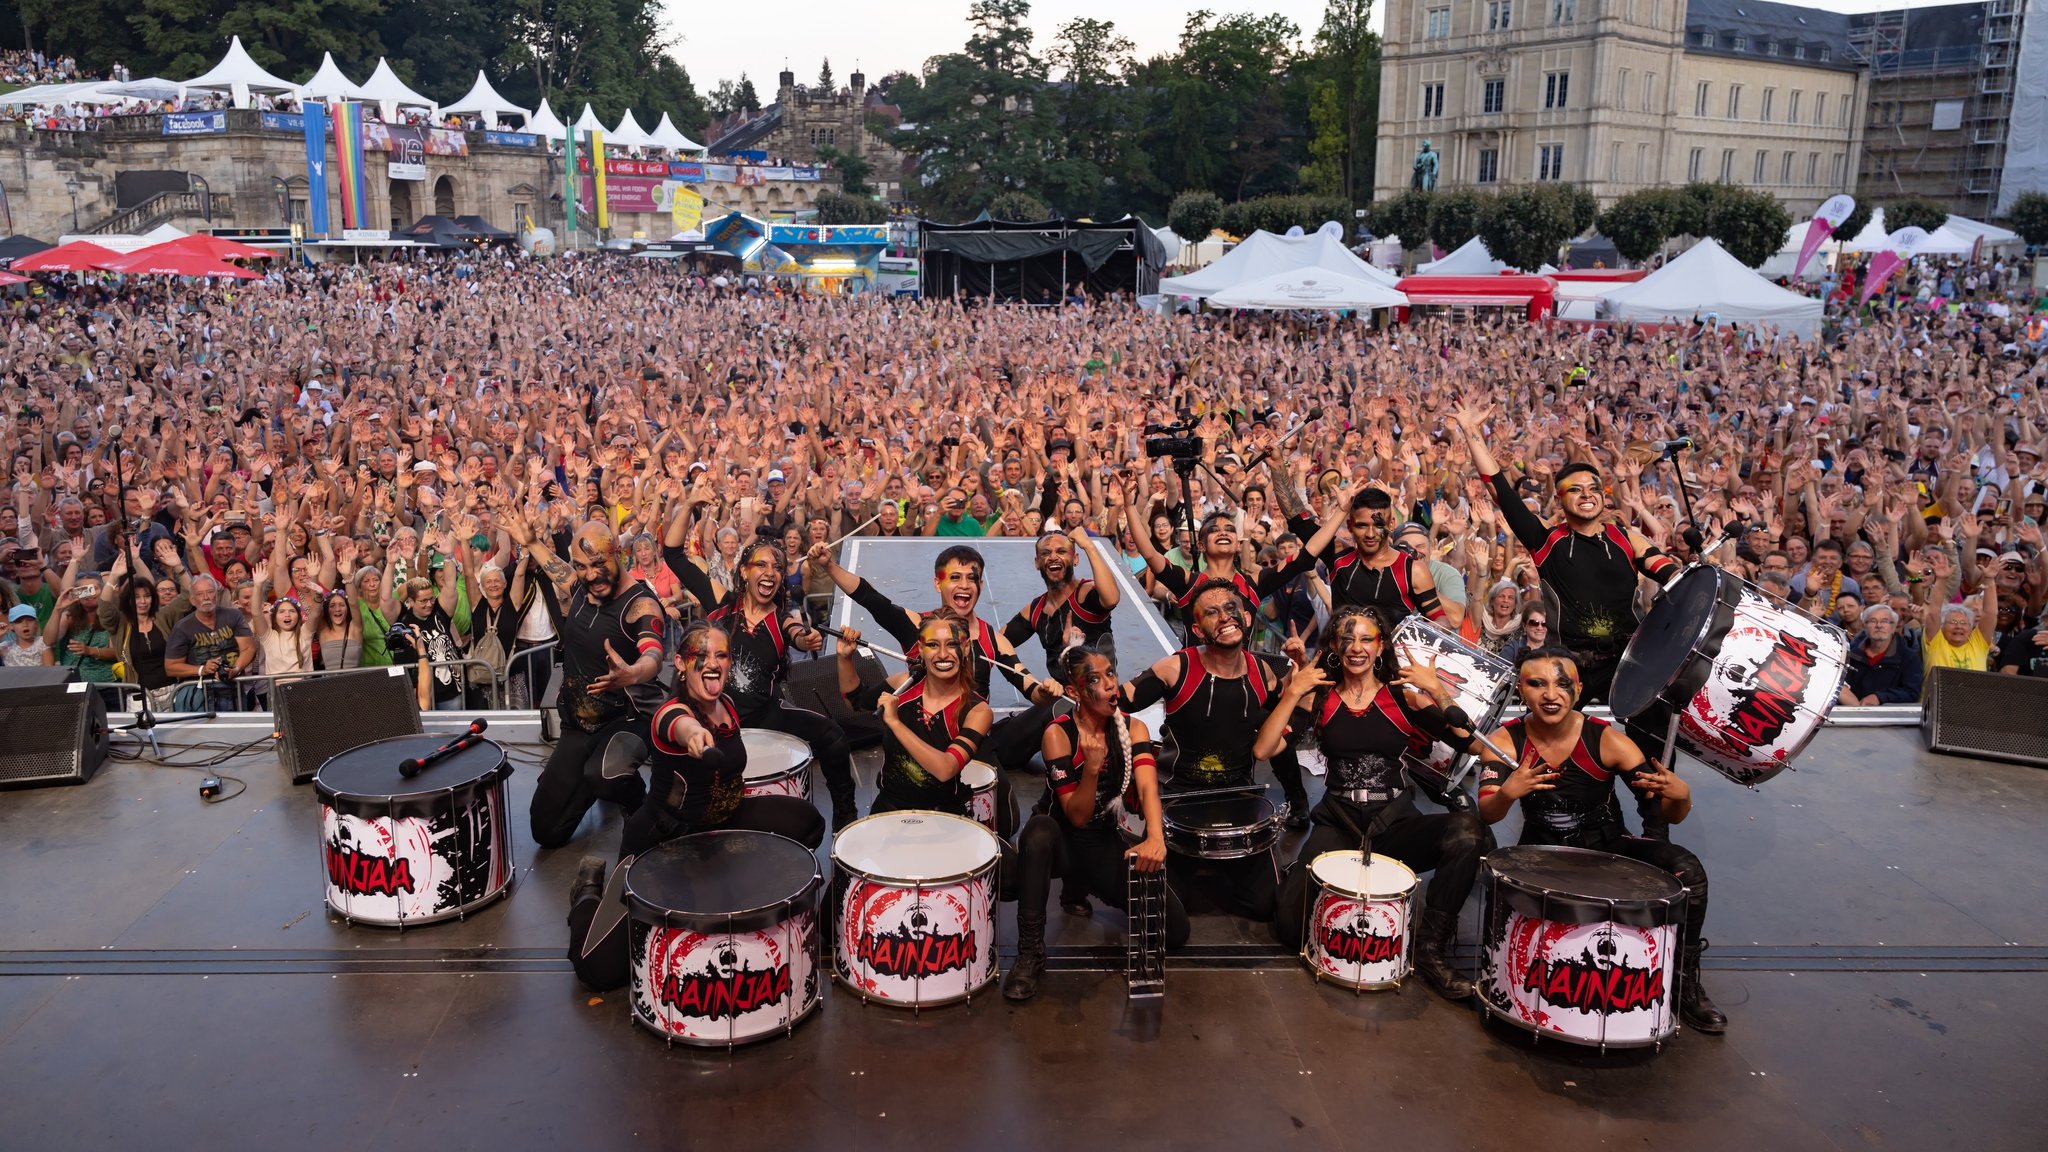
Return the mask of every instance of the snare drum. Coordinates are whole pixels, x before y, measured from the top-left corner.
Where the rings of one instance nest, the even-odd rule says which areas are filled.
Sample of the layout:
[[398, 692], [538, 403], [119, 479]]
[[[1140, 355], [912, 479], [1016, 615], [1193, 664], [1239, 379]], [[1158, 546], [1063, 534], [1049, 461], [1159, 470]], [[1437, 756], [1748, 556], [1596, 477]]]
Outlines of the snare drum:
[[967, 999], [997, 976], [993, 916], [1000, 849], [996, 836], [978, 823], [957, 816], [925, 811], [898, 811], [860, 819], [836, 835], [832, 855], [839, 910], [834, 962], [838, 980], [863, 998], [906, 1007], [936, 1006]]
[[1696, 565], [1667, 587], [1635, 632], [1616, 669], [1610, 700], [1616, 717], [1635, 717], [1659, 700], [1679, 711], [1678, 746], [1736, 783], [1752, 786], [1774, 777], [1805, 749], [1837, 702], [1847, 666], [1848, 641], [1841, 629], [1764, 595], [1752, 585], [1717, 568]]
[[969, 792], [968, 812], [970, 817], [992, 832], [996, 832], [997, 780], [996, 771], [991, 765], [978, 761], [973, 761], [964, 766], [960, 774], [960, 780]]
[[691, 834], [660, 845], [632, 861], [626, 872], [624, 898], [629, 908], [632, 1012], [635, 1021], [670, 1040], [699, 1045], [733, 1045], [788, 1032], [819, 1005], [817, 894], [823, 882], [814, 855], [800, 843], [765, 832], [723, 829]]
[[[1437, 675], [1455, 702], [1472, 720], [1478, 732], [1491, 731], [1516, 687], [1513, 667], [1501, 658], [1469, 643], [1461, 637], [1438, 626], [1419, 614], [1410, 614], [1394, 627], [1393, 640], [1399, 661], [1404, 665], [1427, 665], [1434, 658]], [[1405, 758], [1410, 768], [1432, 775], [1441, 784], [1449, 784], [1460, 754], [1442, 742], [1432, 743], [1425, 756]]]
[[743, 792], [744, 796], [781, 795], [809, 799], [811, 795], [810, 770], [813, 758], [809, 745], [796, 737], [775, 730], [743, 728], [741, 733], [747, 756]]
[[1274, 805], [1266, 798], [1248, 794], [1216, 797], [1195, 796], [1169, 800], [1163, 807], [1164, 837], [1169, 850], [1188, 856], [1220, 860], [1241, 859], [1269, 851], [1279, 838], [1281, 822]]
[[1658, 1045], [1675, 1031], [1680, 939], [1688, 894], [1673, 876], [1652, 866], [1612, 854], [1568, 847], [1526, 845], [1496, 850], [1482, 860], [1485, 891], [1480, 996], [1483, 1011], [1521, 1029], [1599, 1048]]
[[1376, 853], [1367, 867], [1357, 849], [1322, 853], [1309, 862], [1310, 878], [1308, 929], [1301, 956], [1317, 980], [1325, 979], [1360, 991], [1397, 987], [1410, 970], [1414, 895], [1420, 883], [1412, 870], [1397, 860]]
[[513, 870], [503, 782], [513, 771], [499, 745], [487, 739], [430, 766], [408, 780], [397, 769], [401, 761], [426, 757], [452, 738], [415, 733], [378, 740], [328, 758], [313, 780], [321, 806], [322, 851], [327, 905], [349, 921], [402, 928], [459, 917], [504, 894]]

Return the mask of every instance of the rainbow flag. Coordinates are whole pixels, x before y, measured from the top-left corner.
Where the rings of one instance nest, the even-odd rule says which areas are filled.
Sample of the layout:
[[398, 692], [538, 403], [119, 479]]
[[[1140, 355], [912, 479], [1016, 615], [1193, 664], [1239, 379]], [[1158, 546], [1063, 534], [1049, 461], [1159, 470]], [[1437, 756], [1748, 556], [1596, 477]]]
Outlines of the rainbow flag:
[[363, 105], [352, 102], [338, 102], [333, 114], [337, 171], [344, 229], [362, 228], [366, 217], [367, 195], [364, 171], [364, 152]]
[[609, 226], [609, 216], [606, 201], [606, 172], [604, 134], [595, 129], [589, 131], [594, 209], [598, 228], [601, 232]]

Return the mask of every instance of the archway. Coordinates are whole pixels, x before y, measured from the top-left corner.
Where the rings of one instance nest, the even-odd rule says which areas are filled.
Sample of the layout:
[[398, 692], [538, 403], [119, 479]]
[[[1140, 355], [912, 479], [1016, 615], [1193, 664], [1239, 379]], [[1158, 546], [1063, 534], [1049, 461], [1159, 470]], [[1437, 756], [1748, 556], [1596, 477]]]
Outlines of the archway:
[[434, 213], [443, 217], [452, 218], [457, 214], [456, 205], [456, 192], [452, 177], [444, 175], [436, 180], [433, 191]]
[[411, 225], [417, 218], [413, 204], [412, 181], [391, 180], [389, 198], [393, 229], [399, 229]]

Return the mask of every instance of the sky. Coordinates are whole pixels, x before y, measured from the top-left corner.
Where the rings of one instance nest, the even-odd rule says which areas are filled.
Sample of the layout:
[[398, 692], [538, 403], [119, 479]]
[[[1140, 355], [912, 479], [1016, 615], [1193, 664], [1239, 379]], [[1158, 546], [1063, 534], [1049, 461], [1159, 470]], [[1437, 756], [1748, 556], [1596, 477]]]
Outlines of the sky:
[[[670, 31], [681, 38], [675, 50], [700, 92], [709, 92], [720, 79], [735, 79], [746, 71], [764, 103], [773, 101], [777, 73], [787, 64], [801, 83], [815, 83], [822, 59], [830, 58], [836, 83], [843, 86], [857, 62], [871, 79], [892, 71], [918, 70], [929, 57], [960, 49], [967, 37], [968, 0], [896, 0], [887, 4], [824, 0], [787, 0], [752, 20], [734, 20], [731, 10], [684, 5], [670, 0]], [[1306, 39], [1320, 23], [1324, 0], [1215, 0], [1187, 3], [1140, 0], [1131, 9], [1073, 0], [1044, 0], [1033, 4], [1029, 22], [1035, 31], [1034, 48], [1043, 54], [1061, 25], [1081, 14], [1113, 20], [1121, 33], [1135, 42], [1139, 59], [1173, 50], [1188, 12], [1204, 7], [1217, 12], [1279, 13], [1294, 22]], [[1828, 0], [1814, 5], [1840, 11], [1871, 11], [1898, 6], [1881, 0]], [[703, 15], [702, 21], [684, 18], [684, 12]], [[1385, 0], [1373, 20], [1378, 29]]]

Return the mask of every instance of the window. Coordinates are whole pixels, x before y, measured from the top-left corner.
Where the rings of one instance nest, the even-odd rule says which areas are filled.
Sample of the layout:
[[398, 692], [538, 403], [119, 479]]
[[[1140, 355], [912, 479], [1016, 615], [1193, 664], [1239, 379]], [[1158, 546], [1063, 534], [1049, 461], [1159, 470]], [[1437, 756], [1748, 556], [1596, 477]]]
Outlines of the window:
[[1964, 101], [1959, 99], [1935, 101], [1932, 108], [1931, 129], [1935, 131], [1960, 129]]
[[1829, 62], [1831, 57], [1831, 49], [1824, 44], [1817, 47], [1817, 58], [1821, 63]]
[[1644, 78], [1642, 96], [1642, 111], [1649, 112], [1654, 111], [1656, 73], [1648, 72]]
[[1810, 152], [1807, 159], [1806, 176], [1805, 184], [1810, 187], [1818, 184], [1818, 164], [1819, 156], [1818, 152]]
[[305, 199], [294, 198], [290, 200], [290, 223], [309, 225], [309, 202]]
[[1442, 116], [1445, 86], [1443, 82], [1433, 82], [1422, 85], [1422, 107], [1420, 115], [1424, 118], [1434, 118]]
[[1715, 42], [1714, 35], [1711, 31], [1703, 30], [1698, 35], [1698, 42], [1701, 47], [1713, 47]]
[[1748, 42], [1747, 38], [1739, 35], [1732, 38], [1731, 47], [1734, 52], [1746, 52], [1748, 49]]
[[1798, 124], [1800, 112], [1801, 93], [1796, 90], [1788, 92], [1787, 124]]
[[1710, 96], [1710, 82], [1702, 81], [1697, 85], [1695, 108], [1695, 115], [1699, 117], [1706, 117]]
[[1577, 0], [1551, 0], [1550, 18], [1549, 23], [1553, 25], [1571, 24], [1575, 22]]
[[1733, 166], [1736, 153], [1735, 149], [1730, 148], [1723, 151], [1720, 165], [1719, 180], [1723, 183], [1730, 183], [1733, 179]]
[[1500, 78], [1494, 78], [1483, 81], [1483, 113], [1488, 114], [1498, 114], [1504, 111], [1504, 98], [1505, 80]]
[[1773, 118], [1775, 95], [1775, 89], [1767, 88], [1763, 91], [1760, 108], [1760, 121], [1764, 123], [1770, 123]]
[[1825, 122], [1826, 101], [1824, 92], [1816, 91], [1813, 95], [1813, 122], [1815, 126], [1823, 126]]
[[1790, 186], [1793, 181], [1793, 174], [1795, 154], [1789, 150], [1782, 153], [1779, 184], [1783, 186]]
[[1650, 181], [1649, 154], [1649, 145], [1645, 143], [1638, 143], [1634, 174], [1635, 180], [1639, 183], [1646, 183]]
[[1552, 72], [1546, 74], [1544, 108], [1549, 109], [1560, 109], [1567, 106], [1569, 72]]
[[1739, 119], [1742, 85], [1734, 84], [1729, 87], [1726, 116], [1730, 120]]
[[1618, 72], [1617, 78], [1612, 90], [1614, 94], [1612, 102], [1615, 106], [1617, 111], [1625, 111], [1626, 101], [1629, 86], [1630, 70], [1622, 67]]
[[1807, 46], [1803, 43], [1795, 43], [1793, 51], [1794, 59], [1803, 60], [1807, 58]]
[[1690, 153], [1687, 176], [1688, 182], [1698, 182], [1702, 177], [1702, 172], [1704, 152], [1704, 148], [1693, 148]]
[[1764, 51], [1767, 56], [1775, 57], [1779, 55], [1780, 49], [1779, 41], [1771, 40], [1767, 40], [1764, 44]]
[[1539, 162], [1538, 179], [1544, 181], [1556, 181], [1562, 179], [1562, 167], [1564, 147], [1561, 143], [1541, 145], [1539, 149]]
[[1852, 124], [1851, 111], [1851, 95], [1844, 93], [1839, 98], [1837, 126], [1845, 128]]
[[1831, 158], [1830, 185], [1834, 187], [1841, 187], [1843, 183], [1845, 157], [1844, 153], [1834, 153]]
[[1620, 162], [1623, 145], [1619, 142], [1614, 142], [1611, 148], [1610, 155], [1610, 162], [1607, 177], [1610, 182], [1618, 181], [1620, 174]]
[[1487, 5], [1487, 30], [1492, 31], [1501, 31], [1509, 29], [1511, 22], [1511, 0], [1491, 0]]
[[1755, 155], [1752, 181], [1752, 185], [1762, 185], [1765, 180], [1768, 154], [1766, 150], [1759, 149]]
[[1450, 34], [1450, 7], [1434, 7], [1426, 10], [1425, 39], [1430, 40], [1447, 38]]
[[1489, 184], [1497, 182], [1499, 154], [1498, 149], [1488, 148], [1479, 150], [1476, 183]]

